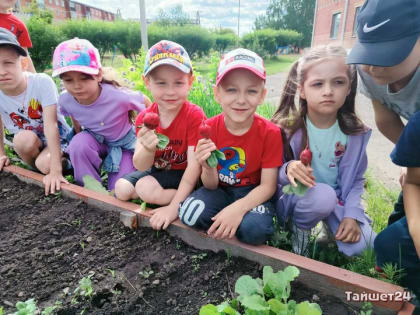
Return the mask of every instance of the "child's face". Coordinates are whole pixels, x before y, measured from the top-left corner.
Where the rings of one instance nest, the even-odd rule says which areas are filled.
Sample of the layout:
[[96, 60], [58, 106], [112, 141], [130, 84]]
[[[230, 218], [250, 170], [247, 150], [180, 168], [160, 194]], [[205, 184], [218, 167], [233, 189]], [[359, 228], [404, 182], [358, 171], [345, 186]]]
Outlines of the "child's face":
[[257, 108], [263, 101], [266, 94], [266, 90], [264, 86], [264, 81], [247, 69], [235, 69], [226, 74], [218, 86], [214, 87], [214, 93], [216, 101], [221, 105], [225, 116], [225, 123], [227, 127], [249, 127], [253, 120], [253, 116]]
[[62, 74], [61, 78], [67, 91], [82, 105], [89, 105], [93, 103], [99, 96], [101, 91], [99, 84], [102, 80], [102, 72], [100, 71], [98, 75], [88, 75], [81, 72], [71, 71]]
[[22, 85], [25, 82], [23, 74], [23, 58], [18, 54], [16, 50], [10, 47], [0, 47], [0, 90], [9, 95], [15, 95], [19, 94]]
[[343, 105], [347, 96], [350, 92], [350, 87], [351, 85], [348, 73], [348, 66], [346, 65], [344, 57], [336, 57], [334, 58], [324, 59], [311, 65], [306, 69], [303, 84], [300, 88], [300, 98], [307, 100], [308, 112], [309, 117], [320, 116], [325, 116], [336, 117], [338, 111]]
[[5, 11], [13, 7], [14, 7], [14, 6], [16, 2], [16, 0], [1, 0], [0, 3], [0, 10]]
[[191, 87], [194, 79], [194, 76], [185, 73], [172, 66], [166, 65], [161, 65], [152, 71], [152, 73], [145, 77], [143, 79], [147, 88], [152, 94], [154, 102], [168, 110], [177, 109], [181, 107], [187, 99]]
[[404, 81], [408, 76], [407, 84], [412, 75], [416, 70], [420, 63], [420, 38], [415, 45], [411, 52], [405, 60], [399, 64], [391, 67], [383, 67], [368, 65], [362, 65], [361, 67], [363, 71], [370, 75], [377, 84], [382, 85], [390, 84], [395, 83], [399, 81]]

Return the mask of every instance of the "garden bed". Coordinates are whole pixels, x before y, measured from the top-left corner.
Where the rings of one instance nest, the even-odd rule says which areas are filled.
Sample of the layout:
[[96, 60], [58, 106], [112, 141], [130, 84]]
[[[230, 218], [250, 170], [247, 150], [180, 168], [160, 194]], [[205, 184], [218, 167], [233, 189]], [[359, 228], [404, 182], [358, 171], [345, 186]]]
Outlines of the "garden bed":
[[[225, 253], [216, 253], [195, 249], [165, 232], [157, 232], [147, 228], [132, 230], [122, 225], [116, 212], [106, 212], [89, 206], [81, 201], [64, 198], [59, 195], [45, 197], [42, 188], [22, 182], [11, 174], [1, 173], [0, 178], [0, 277], [0, 305], [4, 307], [5, 313], [13, 311], [16, 302], [34, 298], [42, 308], [62, 302], [58, 314], [76, 314], [84, 310], [88, 314], [197, 314], [201, 306], [208, 303], [217, 304], [232, 296], [237, 278], [245, 273], [257, 278], [262, 276], [261, 265], [241, 258], [231, 257]], [[298, 301], [315, 299], [319, 303], [325, 314], [354, 314], [353, 309], [335, 297], [322, 294], [296, 281], [292, 286], [292, 298]], [[92, 298], [81, 296], [75, 298], [74, 290], [79, 286], [79, 279], [91, 276], [93, 292]]]

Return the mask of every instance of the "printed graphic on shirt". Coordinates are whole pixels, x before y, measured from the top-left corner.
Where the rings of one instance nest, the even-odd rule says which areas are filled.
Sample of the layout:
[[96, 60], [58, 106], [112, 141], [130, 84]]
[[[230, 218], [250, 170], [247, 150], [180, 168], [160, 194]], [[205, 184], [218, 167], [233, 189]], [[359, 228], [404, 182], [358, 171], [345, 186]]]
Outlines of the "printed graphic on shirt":
[[336, 167], [343, 156], [345, 152], [346, 148], [346, 145], [343, 145], [339, 140], [335, 145], [334, 157], [334, 161], [330, 163], [329, 167]]
[[32, 119], [41, 119], [42, 117], [42, 107], [39, 101], [40, 100], [36, 100], [33, 98], [29, 101], [28, 112], [28, 116]]
[[13, 124], [19, 128], [24, 129], [24, 125], [29, 123], [29, 121], [24, 118], [25, 117], [19, 115], [14, 112], [11, 112], [9, 116], [13, 123]]
[[219, 150], [225, 154], [226, 160], [220, 160], [218, 161], [221, 168], [219, 171], [219, 180], [224, 183], [231, 185], [241, 184], [241, 180], [238, 175], [246, 169], [246, 159], [245, 152], [242, 148], [236, 147], [225, 147]]
[[158, 150], [163, 153], [158, 153], [158, 157], [156, 157], [154, 163], [154, 167], [159, 169], [170, 170], [173, 166], [185, 164], [187, 163], [187, 151], [180, 154], [175, 150], [173, 146], [182, 146], [182, 140], [170, 140], [168, 146], [163, 150]]

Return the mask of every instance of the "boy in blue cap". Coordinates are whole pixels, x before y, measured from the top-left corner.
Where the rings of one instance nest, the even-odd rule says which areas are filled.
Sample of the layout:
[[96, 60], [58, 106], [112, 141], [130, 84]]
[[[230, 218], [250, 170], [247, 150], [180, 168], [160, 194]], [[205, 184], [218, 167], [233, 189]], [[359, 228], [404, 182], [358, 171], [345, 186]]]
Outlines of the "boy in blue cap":
[[[417, 299], [420, 295], [420, 140], [420, 114], [415, 112], [420, 111], [420, 72], [419, 68], [420, 60], [420, 0], [367, 0], [361, 9], [357, 18], [358, 26], [358, 41], [352, 49], [347, 59], [347, 63], [357, 65], [361, 81], [361, 92], [372, 100], [375, 114], [375, 120], [379, 130], [390, 140], [397, 144], [391, 155], [392, 161], [396, 164], [407, 168], [407, 174], [401, 182], [403, 189], [388, 222], [389, 226], [378, 235], [375, 241], [375, 248], [378, 266], [382, 266], [388, 262], [393, 263], [404, 269], [405, 275], [402, 280], [402, 284], [406, 286], [416, 294]], [[405, 127], [401, 118], [410, 119]], [[420, 310], [418, 306], [414, 314], [420, 314]]]

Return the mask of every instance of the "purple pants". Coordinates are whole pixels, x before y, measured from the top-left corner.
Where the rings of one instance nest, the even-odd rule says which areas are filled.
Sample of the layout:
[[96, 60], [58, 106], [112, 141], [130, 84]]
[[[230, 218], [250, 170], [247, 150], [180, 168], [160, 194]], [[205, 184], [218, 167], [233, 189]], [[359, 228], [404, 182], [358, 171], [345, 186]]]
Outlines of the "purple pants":
[[[101, 182], [99, 174], [102, 161], [108, 153], [108, 145], [99, 143], [92, 135], [87, 132], [80, 132], [73, 137], [67, 149], [72, 164], [74, 169], [74, 174], [75, 180], [78, 185], [83, 185], [82, 176], [89, 175]], [[133, 152], [129, 151], [123, 150], [122, 157], [118, 172], [108, 173], [108, 190], [113, 190], [117, 180], [121, 177], [136, 170], [132, 163]]]
[[[295, 195], [284, 195], [276, 202], [278, 216], [285, 222], [290, 216], [293, 223], [299, 228], [308, 230], [316, 226], [322, 219], [327, 224], [333, 235], [335, 235], [342, 220], [344, 215], [344, 207], [337, 202], [337, 198], [335, 190], [329, 185], [321, 183], [317, 183], [313, 188], [308, 189], [306, 193], [302, 198]], [[359, 242], [355, 243], [344, 243], [340, 241], [336, 241], [339, 250], [348, 256], [359, 255], [368, 247], [373, 248], [373, 243], [376, 235], [371, 226], [368, 218], [366, 214], [362, 222], [358, 221], [361, 231], [361, 236]]]

